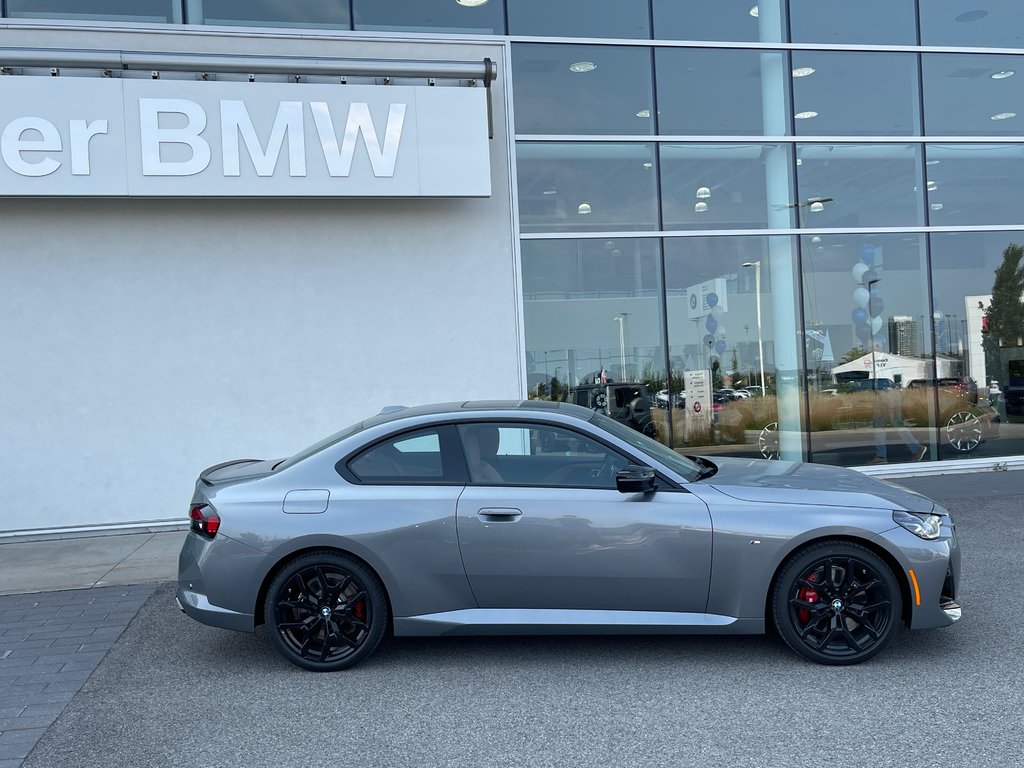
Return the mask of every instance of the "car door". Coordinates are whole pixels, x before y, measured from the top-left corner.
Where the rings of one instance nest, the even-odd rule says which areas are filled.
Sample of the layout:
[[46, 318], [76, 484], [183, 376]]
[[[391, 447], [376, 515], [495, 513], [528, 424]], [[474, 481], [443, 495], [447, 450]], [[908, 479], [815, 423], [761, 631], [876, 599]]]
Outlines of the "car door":
[[[705, 612], [711, 565], [711, 523], [708, 508], [700, 499], [680, 488], [652, 493], [620, 493], [615, 486], [615, 471], [636, 461], [591, 436], [556, 425], [532, 422], [495, 422], [459, 426], [460, 437], [467, 453], [470, 481], [457, 503], [457, 533], [465, 569], [479, 608]], [[490, 429], [498, 432], [497, 450], [483, 459], [495, 472], [482, 472], [474, 466], [478, 449], [489, 441], [475, 435]]]

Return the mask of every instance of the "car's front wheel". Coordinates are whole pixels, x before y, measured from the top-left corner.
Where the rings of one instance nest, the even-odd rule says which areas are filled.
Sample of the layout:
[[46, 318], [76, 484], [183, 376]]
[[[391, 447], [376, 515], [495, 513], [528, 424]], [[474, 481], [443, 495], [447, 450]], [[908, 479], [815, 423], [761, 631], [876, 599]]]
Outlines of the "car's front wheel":
[[775, 583], [772, 598], [772, 609], [776, 626], [785, 642], [798, 653], [814, 662], [830, 665], [848, 665], [867, 661], [885, 648], [900, 620], [903, 606], [900, 589], [890, 567], [869, 549], [851, 542], [833, 541], [814, 544], [799, 551], [786, 563]]
[[373, 651], [383, 635], [388, 619], [387, 601], [380, 581], [365, 565], [351, 557], [337, 552], [321, 551], [299, 556], [276, 575], [267, 592], [265, 615], [268, 628], [277, 647], [287, 660], [300, 667], [314, 671], [334, 671], [348, 668], [358, 663]]

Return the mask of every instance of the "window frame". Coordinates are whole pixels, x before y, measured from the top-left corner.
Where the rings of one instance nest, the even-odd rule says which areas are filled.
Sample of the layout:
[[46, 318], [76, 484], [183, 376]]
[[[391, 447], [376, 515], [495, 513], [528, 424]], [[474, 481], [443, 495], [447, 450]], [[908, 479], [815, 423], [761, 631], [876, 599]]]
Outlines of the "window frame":
[[[453, 425], [449, 423], [413, 426], [387, 434], [347, 454], [335, 463], [335, 469], [341, 477], [351, 484], [362, 486], [462, 486], [468, 483], [469, 476], [458, 435]], [[348, 466], [353, 462], [365, 454], [388, 443], [392, 443], [430, 433], [436, 433], [439, 441], [442, 470], [441, 478], [426, 477], [361, 478]]]

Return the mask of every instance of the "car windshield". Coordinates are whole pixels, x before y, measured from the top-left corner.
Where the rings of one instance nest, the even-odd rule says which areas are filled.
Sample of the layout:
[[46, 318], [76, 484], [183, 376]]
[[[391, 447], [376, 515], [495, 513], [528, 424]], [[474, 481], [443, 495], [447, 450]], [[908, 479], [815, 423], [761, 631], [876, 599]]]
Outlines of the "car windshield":
[[701, 469], [697, 464], [660, 443], [600, 413], [596, 413], [590, 421], [645, 454], [668, 467], [688, 481], [694, 481], [698, 479], [701, 473]]
[[363, 430], [364, 426], [364, 422], [358, 422], [345, 429], [334, 434], [314, 444], [274, 466], [274, 471], [288, 468], [330, 446]]

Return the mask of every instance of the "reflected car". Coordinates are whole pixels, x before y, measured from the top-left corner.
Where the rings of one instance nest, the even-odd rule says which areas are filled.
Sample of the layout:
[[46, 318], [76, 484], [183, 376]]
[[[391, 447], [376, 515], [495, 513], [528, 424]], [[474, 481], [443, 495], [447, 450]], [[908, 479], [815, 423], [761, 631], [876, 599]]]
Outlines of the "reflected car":
[[176, 602], [188, 616], [215, 627], [251, 632], [260, 624], [285, 659], [309, 671], [348, 669], [369, 656], [389, 629], [397, 636], [584, 634], [759, 634], [774, 626], [787, 645], [810, 661], [833, 665], [862, 663], [885, 649], [902, 624], [918, 630], [952, 625], [959, 617], [960, 548], [948, 511], [922, 495], [847, 469], [807, 464], [681, 455], [607, 416], [575, 405], [537, 401], [509, 401], [394, 408], [348, 428], [287, 459], [229, 461], [201, 471], [189, 509], [191, 527], [180, 555]]
[[[662, 389], [655, 395], [655, 403], [659, 408], [666, 409], [669, 407], [670, 395], [668, 389]], [[672, 404], [674, 408], [685, 408], [686, 392], [676, 392], [671, 395]]]

